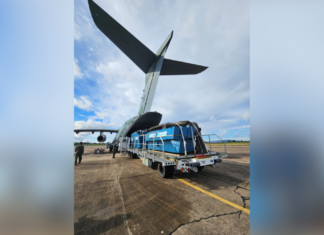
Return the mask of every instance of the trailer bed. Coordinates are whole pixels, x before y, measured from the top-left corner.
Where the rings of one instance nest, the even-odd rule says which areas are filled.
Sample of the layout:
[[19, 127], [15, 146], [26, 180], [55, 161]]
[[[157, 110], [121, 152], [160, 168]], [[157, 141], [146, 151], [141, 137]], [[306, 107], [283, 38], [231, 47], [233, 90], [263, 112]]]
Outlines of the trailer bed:
[[222, 162], [222, 158], [227, 157], [226, 147], [224, 142], [225, 152], [217, 152], [211, 151], [206, 147], [207, 151], [202, 153], [192, 152], [187, 153], [183, 154], [177, 153], [172, 153], [164, 151], [148, 149], [146, 148], [146, 144], [147, 143], [143, 142], [143, 148], [136, 148], [131, 145], [128, 137], [121, 137], [120, 143], [123, 143], [121, 147], [121, 154], [124, 155], [128, 154], [131, 158], [140, 158], [143, 164], [149, 167], [154, 169], [158, 168], [160, 174], [163, 178], [173, 176], [174, 170], [178, 170], [184, 173], [188, 173], [191, 171], [197, 172], [202, 170], [205, 166], [209, 166], [216, 167]]

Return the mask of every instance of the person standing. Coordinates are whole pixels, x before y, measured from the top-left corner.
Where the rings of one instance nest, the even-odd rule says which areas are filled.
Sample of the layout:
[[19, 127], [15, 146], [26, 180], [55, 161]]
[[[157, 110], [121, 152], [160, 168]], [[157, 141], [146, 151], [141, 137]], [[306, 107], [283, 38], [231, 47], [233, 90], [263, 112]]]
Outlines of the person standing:
[[113, 157], [111, 158], [115, 158], [115, 155], [117, 147], [117, 142], [113, 144]]
[[84, 149], [83, 142], [80, 142], [80, 146], [79, 144], [75, 149], [75, 154], [76, 152], [75, 157], [75, 165], [77, 165], [77, 158], [79, 158], [79, 162], [78, 162], [80, 165], [82, 158], [82, 154], [84, 153]]

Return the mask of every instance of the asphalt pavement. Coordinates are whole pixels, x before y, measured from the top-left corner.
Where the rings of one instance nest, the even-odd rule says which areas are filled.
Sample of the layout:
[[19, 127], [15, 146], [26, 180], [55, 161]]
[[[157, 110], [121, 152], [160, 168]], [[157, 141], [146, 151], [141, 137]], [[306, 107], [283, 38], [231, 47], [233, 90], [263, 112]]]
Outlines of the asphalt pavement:
[[227, 146], [229, 157], [216, 167], [205, 167], [200, 173], [182, 173], [177, 171], [173, 177], [164, 179], [159, 176], [158, 171], [148, 168], [138, 159], [132, 159], [128, 156], [121, 156], [117, 154], [114, 160], [111, 153], [101, 154], [93, 154], [95, 146], [86, 146], [81, 165], [75, 166], [74, 201], [74, 222], [75, 234], [126, 234], [130, 235], [141, 234], [149, 235], [154, 234], [172, 234], [176, 235], [185, 234], [250, 234], [249, 226], [250, 220], [250, 183], [249, 146]]

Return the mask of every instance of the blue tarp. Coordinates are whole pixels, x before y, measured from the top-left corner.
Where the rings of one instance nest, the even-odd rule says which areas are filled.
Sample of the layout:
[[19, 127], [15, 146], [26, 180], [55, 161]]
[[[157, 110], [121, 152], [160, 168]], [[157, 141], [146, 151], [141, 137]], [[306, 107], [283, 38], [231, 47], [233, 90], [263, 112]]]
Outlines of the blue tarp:
[[143, 142], [146, 132], [145, 132], [137, 131], [139, 132], [134, 132], [131, 136], [131, 147], [134, 148], [139, 149], [143, 148]]
[[[175, 153], [179, 153], [181, 154], [185, 152], [184, 144], [183, 139], [181, 132], [181, 129], [186, 143], [186, 152], [190, 152], [194, 150], [194, 144], [193, 146], [192, 136], [194, 136], [195, 132], [194, 128], [189, 126], [188, 127], [184, 126], [179, 127], [175, 126], [174, 126], [172, 127], [150, 132], [146, 134], [147, 149], [153, 149], [153, 139], [154, 141], [154, 150], [161, 151], [163, 151], [163, 143], [164, 141], [164, 151], [166, 152]], [[163, 142], [161, 140], [162, 137]]]

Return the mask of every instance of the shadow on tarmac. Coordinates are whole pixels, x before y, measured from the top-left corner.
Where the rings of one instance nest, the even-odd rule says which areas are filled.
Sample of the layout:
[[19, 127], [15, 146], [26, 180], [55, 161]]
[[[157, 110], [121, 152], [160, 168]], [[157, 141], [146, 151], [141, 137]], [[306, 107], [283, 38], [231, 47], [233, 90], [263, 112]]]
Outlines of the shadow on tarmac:
[[[95, 235], [104, 233], [111, 229], [115, 228], [123, 224], [124, 223], [124, 219], [123, 214], [119, 214], [112, 217], [111, 217], [107, 220], [96, 220], [92, 218], [88, 218], [87, 215], [80, 217], [78, 222], [74, 223], [74, 234], [82, 235], [86, 235], [90, 234]], [[126, 216], [128, 218], [132, 217], [128, 213]]]

